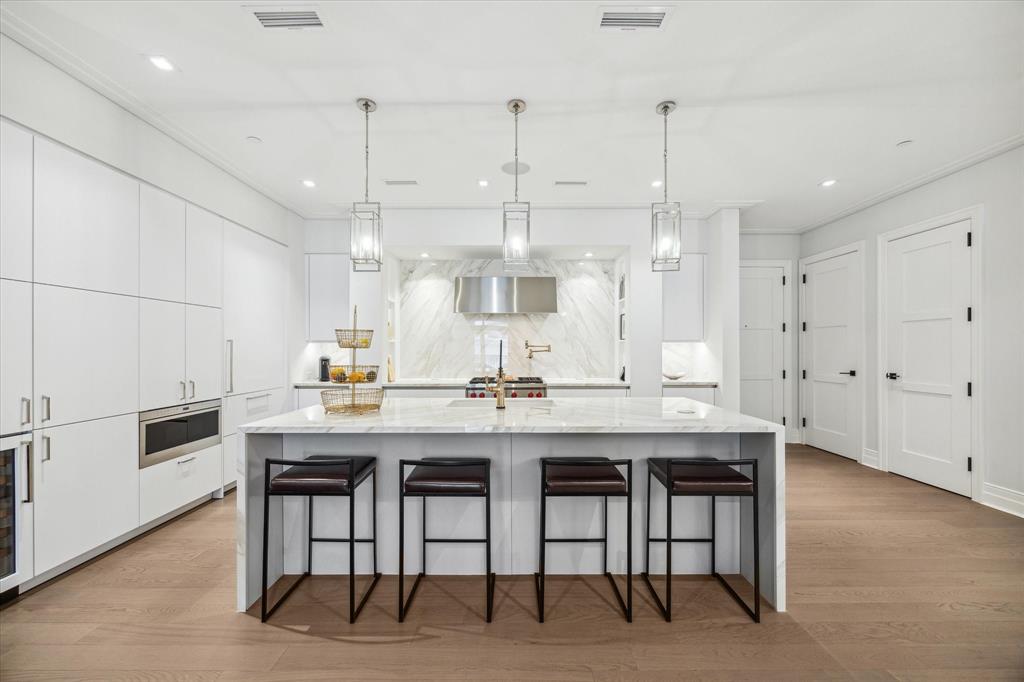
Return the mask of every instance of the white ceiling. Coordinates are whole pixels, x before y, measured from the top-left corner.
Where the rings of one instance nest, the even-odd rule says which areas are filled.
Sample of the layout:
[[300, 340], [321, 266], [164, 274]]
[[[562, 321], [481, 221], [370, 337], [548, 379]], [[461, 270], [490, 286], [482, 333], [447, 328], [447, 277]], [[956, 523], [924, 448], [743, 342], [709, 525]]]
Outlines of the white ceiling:
[[[307, 31], [263, 29], [244, 2], [4, 1], [1, 29], [306, 218], [339, 215], [362, 194], [362, 115], [353, 102], [360, 96], [374, 97], [380, 107], [371, 117], [370, 195], [388, 206], [493, 206], [512, 197], [512, 179], [499, 170], [512, 156], [512, 120], [504, 101], [521, 96], [529, 105], [520, 122], [520, 156], [534, 169], [520, 180], [520, 198], [538, 205], [642, 206], [661, 196], [650, 184], [661, 175], [661, 120], [653, 111], [658, 100], [675, 99], [680, 107], [670, 118], [670, 198], [699, 213], [709, 213], [723, 203], [760, 201], [743, 212], [745, 230], [803, 230], [898, 190], [1024, 141], [1024, 2], [676, 2], [663, 31], [624, 33], [597, 30], [599, 2], [313, 2], [326, 27]], [[164, 54], [178, 70], [158, 72], [145, 57]], [[416, 187], [385, 187], [383, 179], [417, 179]], [[554, 180], [588, 180], [586, 187], [554, 187]], [[817, 183], [832, 176], [839, 182], [827, 191]], [[308, 177], [318, 184], [312, 191], [300, 183]], [[897, 150], [896, 142], [909, 138], [915, 143]], [[264, 139], [261, 145], [245, 141], [250, 134]]]

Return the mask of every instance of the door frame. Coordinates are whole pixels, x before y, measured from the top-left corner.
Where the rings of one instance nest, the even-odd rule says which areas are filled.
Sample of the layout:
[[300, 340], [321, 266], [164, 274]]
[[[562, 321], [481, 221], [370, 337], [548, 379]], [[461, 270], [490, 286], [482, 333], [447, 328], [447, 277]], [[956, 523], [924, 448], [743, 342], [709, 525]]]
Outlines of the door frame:
[[[888, 335], [885, 323], [887, 316], [885, 293], [887, 285], [887, 246], [892, 241], [966, 220], [971, 221], [971, 293], [970, 297], [972, 313], [971, 336], [971, 381], [976, 384], [983, 375], [982, 328], [979, 303], [982, 299], [982, 247], [983, 205], [974, 205], [963, 209], [930, 218], [882, 233], [877, 236], [877, 352], [879, 377], [888, 365], [887, 348]], [[971, 482], [971, 500], [981, 501], [983, 494], [984, 457], [982, 419], [982, 391], [972, 390], [970, 415], [971, 419], [970, 455], [972, 459]], [[879, 378], [877, 385], [876, 400], [877, 404], [879, 469], [889, 472], [888, 433], [888, 386]]]
[[[796, 284], [792, 277], [793, 261], [785, 259], [741, 259], [738, 267], [759, 267], [782, 268], [785, 281], [783, 288], [783, 309], [782, 313], [783, 321], [787, 326], [783, 338], [783, 369], [787, 370], [783, 383], [783, 417], [789, 417], [784, 428], [787, 435], [786, 442], [802, 442], [802, 432], [798, 425], [798, 415], [788, 415], [790, 409], [793, 405], [793, 386], [794, 374], [789, 365], [792, 357], [793, 343], [794, 336], [797, 332], [793, 318], [792, 301], [788, 287]], [[788, 435], [795, 434], [795, 440], [791, 441]], [[800, 412], [800, 405], [796, 404], [796, 411]], [[799, 364], [799, 356], [796, 363]]]
[[[859, 240], [845, 245], [800, 258], [798, 264], [798, 273], [801, 279], [801, 286], [799, 292], [799, 315], [801, 323], [805, 321], [806, 311], [806, 298], [803, 280], [808, 265], [851, 253], [855, 254], [860, 265], [861, 275], [861, 337], [860, 341], [861, 349], [859, 361], [861, 372], [866, 373], [867, 369], [866, 352], [867, 309], [864, 288], [866, 277], [864, 266], [866, 240]], [[856, 461], [865, 465], [865, 453], [867, 414], [867, 389], [861, 391], [861, 423], [859, 431], [859, 444]], [[806, 411], [807, 392], [800, 385], [799, 396], [800, 421], [799, 434], [800, 442], [805, 444], [805, 429], [801, 423]], [[801, 341], [799, 345], [798, 356], [801, 371], [805, 369], [803, 353], [806, 345]], [[868, 462], [867, 466], [875, 466]]]

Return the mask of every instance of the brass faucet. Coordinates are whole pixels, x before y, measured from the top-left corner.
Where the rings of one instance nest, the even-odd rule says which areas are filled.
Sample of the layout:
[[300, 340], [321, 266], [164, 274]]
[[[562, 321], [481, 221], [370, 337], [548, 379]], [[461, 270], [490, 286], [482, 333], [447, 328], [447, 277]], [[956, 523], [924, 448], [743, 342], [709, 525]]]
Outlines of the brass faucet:
[[533, 359], [535, 353], [552, 352], [551, 344], [542, 345], [540, 344], [532, 344], [527, 340], [525, 343], [525, 348], [527, 351], [527, 359]]
[[496, 377], [496, 382], [493, 386], [487, 382], [485, 377], [485, 390], [494, 393], [496, 398], [496, 409], [506, 409], [506, 397], [505, 388], [506, 384], [505, 375], [503, 369], [499, 366]]

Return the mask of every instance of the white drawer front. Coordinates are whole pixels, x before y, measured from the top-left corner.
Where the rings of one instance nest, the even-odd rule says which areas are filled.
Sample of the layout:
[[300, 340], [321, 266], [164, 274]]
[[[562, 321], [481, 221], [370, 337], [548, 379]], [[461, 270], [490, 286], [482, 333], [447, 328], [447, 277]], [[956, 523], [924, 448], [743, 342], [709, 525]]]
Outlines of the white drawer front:
[[222, 460], [222, 445], [217, 445], [200, 451], [139, 470], [140, 525], [147, 523], [206, 495], [222, 486], [223, 469]]
[[277, 388], [266, 391], [261, 391], [240, 395], [232, 395], [225, 398], [223, 403], [222, 424], [222, 437], [236, 433], [239, 425], [277, 415], [292, 409], [286, 403], [288, 396], [287, 388]]

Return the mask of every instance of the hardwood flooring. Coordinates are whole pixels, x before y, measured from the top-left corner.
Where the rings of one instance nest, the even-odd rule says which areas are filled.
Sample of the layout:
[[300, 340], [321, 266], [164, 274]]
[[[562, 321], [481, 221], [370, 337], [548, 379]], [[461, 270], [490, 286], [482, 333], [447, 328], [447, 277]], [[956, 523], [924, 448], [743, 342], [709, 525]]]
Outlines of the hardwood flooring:
[[209, 504], [19, 599], [0, 613], [0, 676], [4, 680], [334, 680], [338, 679], [785, 680], [1024, 680], [1024, 520], [975, 504], [966, 499], [806, 447], [789, 446], [788, 453], [788, 545], [789, 613], [765, 611], [762, 624], [754, 625], [712, 578], [680, 577], [674, 583], [674, 622], [663, 623], [639, 580], [634, 581], [634, 624], [623, 622], [604, 577], [549, 578], [547, 623], [537, 624], [532, 579], [498, 577], [494, 624], [483, 624], [483, 578], [429, 577], [421, 586], [406, 624], [397, 624], [395, 578], [384, 578], [357, 624], [347, 624], [345, 579], [325, 576], [307, 579], [265, 626], [254, 615], [234, 613], [234, 496]]

